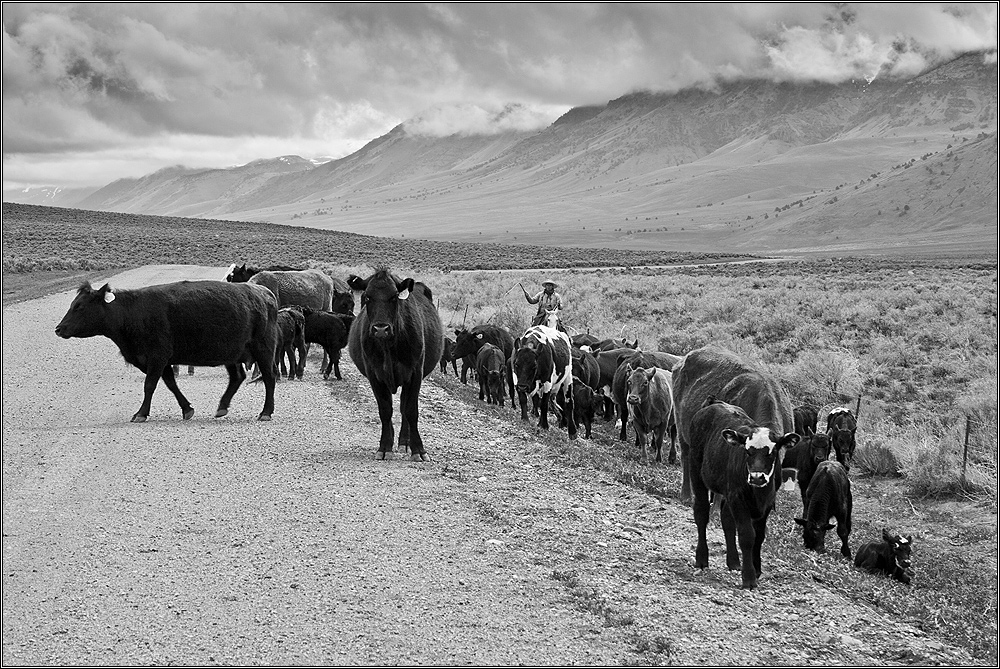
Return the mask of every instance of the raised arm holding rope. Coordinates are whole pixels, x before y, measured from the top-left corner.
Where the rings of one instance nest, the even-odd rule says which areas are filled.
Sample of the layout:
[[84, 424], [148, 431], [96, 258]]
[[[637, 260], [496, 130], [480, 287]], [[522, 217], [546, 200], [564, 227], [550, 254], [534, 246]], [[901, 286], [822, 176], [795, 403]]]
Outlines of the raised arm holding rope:
[[532, 296], [521, 285], [526, 301], [531, 304], [538, 304], [538, 311], [532, 320], [532, 326], [545, 323], [548, 317], [550, 312], [562, 310], [562, 303], [560, 294], [554, 291], [558, 284], [551, 280], [546, 280], [542, 282], [543, 290]]

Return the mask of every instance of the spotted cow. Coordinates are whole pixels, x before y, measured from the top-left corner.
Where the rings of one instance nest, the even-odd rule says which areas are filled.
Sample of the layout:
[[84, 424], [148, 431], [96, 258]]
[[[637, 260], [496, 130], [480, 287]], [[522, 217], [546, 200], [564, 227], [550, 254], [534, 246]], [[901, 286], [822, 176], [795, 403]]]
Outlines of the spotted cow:
[[512, 370], [512, 375], [517, 392], [523, 420], [528, 420], [527, 398], [538, 398], [539, 414], [538, 428], [548, 429], [549, 398], [554, 395], [562, 415], [566, 419], [569, 439], [575, 439], [577, 430], [574, 409], [573, 383], [571, 347], [569, 336], [565, 333], [543, 325], [537, 325], [529, 328], [515, 343]]

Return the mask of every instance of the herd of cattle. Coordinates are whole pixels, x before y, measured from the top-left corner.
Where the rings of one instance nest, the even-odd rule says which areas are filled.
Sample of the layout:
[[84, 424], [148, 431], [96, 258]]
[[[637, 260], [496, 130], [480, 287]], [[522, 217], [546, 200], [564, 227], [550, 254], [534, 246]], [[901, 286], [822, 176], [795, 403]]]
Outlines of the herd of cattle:
[[[383, 268], [366, 278], [351, 275], [346, 283], [319, 270], [275, 266], [260, 270], [233, 265], [224, 281], [185, 281], [125, 291], [83, 284], [55, 332], [60, 338], [106, 336], [118, 346], [124, 359], [145, 374], [143, 401], [132, 422], [147, 420], [152, 396], [160, 377], [175, 396], [186, 421], [195, 411], [176, 385], [176, 366], [225, 366], [230, 378], [214, 416], [223, 417], [250, 367], [256, 366], [266, 395], [258, 420], [271, 420], [276, 380], [282, 375], [302, 379], [309, 343], [323, 347], [322, 375], [342, 379], [338, 361], [345, 346], [358, 371], [370, 382], [382, 427], [376, 459], [391, 458], [396, 443], [415, 460], [428, 460], [418, 427], [418, 396], [422, 381], [440, 366], [442, 373], [462, 360], [462, 382], [472, 370], [478, 382], [480, 400], [503, 406], [507, 396], [525, 421], [535, 414], [540, 428], [548, 430], [550, 414], [573, 440], [580, 425], [589, 439], [595, 417], [620, 421], [620, 438], [625, 441], [631, 424], [640, 461], [647, 461], [647, 438], [656, 462], [661, 462], [664, 438], [670, 437], [669, 463], [675, 463], [679, 444], [682, 472], [681, 500], [693, 506], [698, 538], [694, 564], [708, 567], [706, 532], [713, 498], [718, 498], [729, 569], [742, 570], [742, 587], [755, 588], [761, 573], [761, 548], [779, 487], [793, 477], [801, 490], [803, 542], [806, 548], [823, 552], [826, 533], [836, 527], [842, 554], [850, 560], [852, 497], [848, 473], [855, 448], [856, 418], [851, 410], [838, 408], [826, 415], [826, 432], [817, 432], [818, 410], [806, 406], [793, 408], [781, 384], [765, 371], [722, 348], [710, 345], [681, 355], [639, 349], [637, 342], [569, 334], [549, 325], [532, 326], [518, 337], [494, 323], [456, 331], [454, 340], [446, 336], [429, 287], [411, 278], [401, 280]], [[910, 583], [912, 538], [884, 531], [882, 541], [863, 545], [854, 556], [856, 566]], [[400, 393], [400, 432], [397, 443], [392, 420], [393, 395]], [[355, 315], [355, 294], [360, 295], [360, 307]]]

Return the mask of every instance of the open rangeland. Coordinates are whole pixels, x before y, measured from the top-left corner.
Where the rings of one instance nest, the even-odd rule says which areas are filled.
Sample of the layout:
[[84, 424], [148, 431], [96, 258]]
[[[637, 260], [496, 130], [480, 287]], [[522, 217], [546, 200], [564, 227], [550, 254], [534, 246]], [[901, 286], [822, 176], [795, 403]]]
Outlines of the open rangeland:
[[[127, 422], [141, 399], [142, 378], [106, 339], [60, 340], [53, 333], [81, 278], [122, 288], [187, 278], [222, 278], [229, 263], [248, 259], [237, 235], [220, 228], [235, 243], [206, 245], [198, 265], [159, 265], [138, 242], [108, 249], [109, 264], [91, 270], [79, 263], [89, 249], [63, 245], [63, 263], [40, 268], [68, 275], [11, 274], [5, 243], [3, 333], [4, 664], [629, 664], [995, 664], [997, 656], [996, 375], [996, 257], [846, 258], [671, 269], [440, 271], [427, 256], [416, 270], [396, 255], [396, 270], [430, 285], [447, 331], [486, 322], [523, 329], [532, 312], [515, 284], [536, 288], [548, 276], [559, 282], [570, 331], [638, 339], [641, 347], [681, 353], [713, 340], [766, 367], [787, 387], [795, 403], [860, 408], [857, 455], [850, 472], [854, 498], [852, 548], [880, 539], [882, 527], [914, 538], [912, 585], [861, 573], [830, 544], [824, 555], [805, 550], [794, 517], [802, 512], [798, 490], [782, 490], [769, 522], [759, 589], [741, 592], [739, 573], [727, 571], [718, 519], [709, 525], [710, 568], [694, 569], [695, 528], [690, 508], [679, 503], [680, 467], [642, 463], [611, 423], [595, 422], [594, 439], [569, 442], [564, 431], [539, 432], [513, 409], [479, 402], [477, 387], [435, 370], [421, 389], [421, 430], [431, 462], [374, 461], [379, 424], [370, 389], [352, 365], [343, 365], [344, 381], [323, 381], [314, 351], [302, 380], [279, 383], [273, 423], [256, 422], [262, 387], [243, 385], [225, 419], [210, 418], [226, 376], [221, 369], [202, 368], [178, 381], [196, 410], [188, 422], [161, 383], [145, 425]], [[342, 277], [371, 270], [368, 257], [309, 258], [309, 263]], [[280, 246], [255, 246], [265, 262], [300, 262]], [[476, 255], [447, 269], [475, 267]]]

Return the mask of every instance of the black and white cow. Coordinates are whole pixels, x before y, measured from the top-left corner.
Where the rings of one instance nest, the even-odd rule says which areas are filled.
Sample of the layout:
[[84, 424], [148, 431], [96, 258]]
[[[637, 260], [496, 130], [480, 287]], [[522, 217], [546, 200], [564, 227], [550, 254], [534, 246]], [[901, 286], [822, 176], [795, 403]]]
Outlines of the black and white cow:
[[755, 421], [740, 407], [719, 401], [709, 395], [704, 405], [686, 424], [689, 447], [683, 458], [688, 461], [684, 473], [689, 473], [697, 535], [695, 566], [702, 569], [708, 566], [708, 549], [706, 533], [711, 507], [709, 492], [722, 496], [720, 515], [726, 542], [727, 565], [730, 570], [742, 569], [742, 587], [749, 590], [756, 587], [762, 571], [761, 548], [766, 536], [767, 520], [774, 507], [777, 489], [780, 484], [780, 463], [784, 449], [795, 444], [799, 437], [794, 432], [782, 433]]
[[577, 430], [574, 407], [571, 343], [568, 334], [543, 325], [530, 327], [515, 343], [512, 370], [513, 380], [517, 390], [522, 420], [528, 420], [527, 404], [528, 398], [538, 398], [539, 412], [538, 428], [548, 429], [548, 411], [550, 397], [554, 395], [567, 424], [569, 439], [575, 439]]

